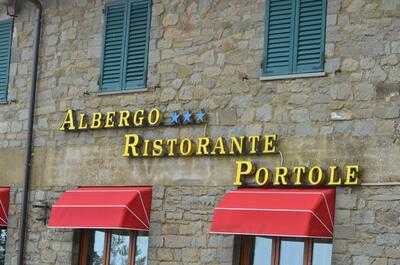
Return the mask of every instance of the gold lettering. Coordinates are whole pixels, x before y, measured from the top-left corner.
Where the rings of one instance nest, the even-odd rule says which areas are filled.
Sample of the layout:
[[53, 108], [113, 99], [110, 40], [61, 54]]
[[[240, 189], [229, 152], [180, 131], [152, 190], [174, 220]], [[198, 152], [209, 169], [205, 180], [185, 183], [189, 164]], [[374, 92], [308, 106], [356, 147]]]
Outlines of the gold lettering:
[[239, 142], [237, 137], [231, 137], [231, 141], [230, 150], [229, 154], [234, 155], [236, 154], [239, 155], [243, 154], [244, 144], [245, 137], [244, 136], [240, 136], [242, 137], [239, 137], [240, 141], [241, 142]]
[[130, 112], [128, 111], [120, 111], [119, 114], [119, 122], [118, 127], [121, 128], [128, 127], [130, 126], [129, 122], [128, 118], [129, 120]]
[[286, 167], [276, 167], [275, 170], [275, 178], [273, 184], [274, 186], [281, 185], [288, 185], [287, 179], [288, 173], [288, 168]]
[[278, 135], [264, 135], [264, 147], [263, 154], [274, 153], [276, 152], [277, 136]]
[[134, 113], [133, 120], [133, 124], [135, 127], [139, 127], [143, 126], [144, 116], [144, 110], [138, 110]]
[[148, 117], [148, 122], [150, 126], [157, 126], [159, 125], [161, 121], [160, 116], [161, 118], [161, 114], [159, 110], [157, 109], [153, 109], [149, 112]]
[[107, 112], [106, 115], [104, 128], [114, 128], [115, 126], [115, 118], [116, 112]]
[[253, 163], [250, 161], [236, 161], [236, 173], [234, 185], [237, 186], [241, 186], [242, 184], [242, 177], [248, 176], [252, 174], [254, 171]]
[[144, 157], [148, 157], [149, 155], [149, 146], [150, 140], [146, 139], [145, 141], [144, 139], [144, 142], [142, 150], [143, 150], [142, 155]]
[[153, 156], [158, 157], [163, 156], [164, 152], [163, 151], [163, 140], [155, 140], [153, 143], [153, 150], [152, 152]]
[[249, 154], [256, 154], [258, 150], [257, 145], [260, 138], [260, 136], [249, 136], [248, 138], [250, 143], [250, 147]]
[[125, 146], [124, 150], [123, 157], [138, 157], [140, 156], [139, 152], [140, 138], [137, 134], [129, 134], [125, 135]]
[[86, 114], [82, 113], [80, 114], [80, 118], [78, 130], [84, 130], [88, 129], [88, 125], [86, 121]]
[[345, 180], [344, 185], [358, 185], [360, 184], [359, 177], [359, 166], [357, 165], [350, 165], [346, 166], [346, 176]]
[[61, 131], [65, 131], [65, 130], [69, 131], [76, 130], [75, 123], [75, 111], [71, 109], [68, 109], [66, 112], [66, 114], [63, 122], [59, 130]]
[[[323, 172], [321, 167], [315, 166], [309, 170], [308, 177], [308, 183], [313, 186], [322, 184], [323, 178]], [[318, 175], [315, 175], [315, 171], [316, 173]], [[315, 178], [316, 176], [316, 180]]]
[[[261, 167], [256, 172], [255, 177], [255, 181], [257, 185], [262, 186], [266, 185], [268, 183], [269, 179], [269, 170], [267, 168]], [[262, 182], [261, 180], [262, 178]]]
[[293, 170], [295, 180], [293, 184], [297, 186], [302, 185], [303, 178], [306, 171], [306, 167], [302, 166], [297, 166], [299, 167], [294, 167]]
[[196, 155], [209, 155], [210, 149], [210, 138], [208, 137], [199, 137], [197, 143], [197, 150]]
[[342, 180], [343, 179], [339, 178], [336, 180], [334, 180], [338, 177], [336, 175], [337, 169], [337, 167], [335, 166], [330, 166], [330, 176], [329, 181], [327, 185], [330, 186], [338, 186], [342, 184]]
[[215, 143], [213, 150], [211, 151], [211, 155], [217, 155], [215, 154], [221, 155], [225, 155], [226, 153], [226, 144], [223, 138], [222, 137], [218, 137]]
[[182, 139], [179, 146], [181, 156], [189, 156], [193, 154], [193, 144], [191, 140], [187, 138], [183, 138], [185, 139]]
[[178, 141], [177, 139], [169, 139], [168, 138], [167, 143], [169, 149], [168, 156], [173, 157], [175, 156], [175, 148]]
[[102, 113], [98, 112], [92, 114], [92, 122], [90, 128], [93, 129], [98, 129], [102, 127]]

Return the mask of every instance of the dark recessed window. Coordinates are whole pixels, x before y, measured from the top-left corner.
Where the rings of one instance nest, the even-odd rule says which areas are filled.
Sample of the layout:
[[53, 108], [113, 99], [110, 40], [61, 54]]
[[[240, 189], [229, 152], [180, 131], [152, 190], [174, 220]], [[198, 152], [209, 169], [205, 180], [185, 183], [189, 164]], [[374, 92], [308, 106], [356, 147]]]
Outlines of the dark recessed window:
[[105, 15], [105, 20], [103, 48], [101, 76], [100, 86], [102, 91], [134, 90], [146, 87], [147, 67], [151, 12], [151, 0], [114, 0], [107, 4], [104, 11]]
[[240, 265], [331, 265], [332, 243], [328, 240], [312, 239], [265, 237], [242, 236], [240, 239], [240, 251]]
[[92, 230], [87, 230], [82, 233], [80, 251], [80, 265], [147, 265], [148, 261], [148, 237], [147, 233], [134, 232], [128, 231], [114, 231]]
[[12, 24], [13, 24], [12, 20], [4, 20], [0, 22], [0, 102], [3, 102], [7, 100], [7, 96], [9, 83], [9, 74], [10, 58], [12, 38]]
[[325, 43], [326, 5], [326, 0], [267, 0], [265, 31], [265, 48], [263, 64], [263, 72], [265, 76], [272, 76], [294, 74], [317, 73], [323, 71]]
[[7, 230], [5, 229], [0, 229], [0, 265], [4, 265], [5, 263], [6, 245], [7, 234]]

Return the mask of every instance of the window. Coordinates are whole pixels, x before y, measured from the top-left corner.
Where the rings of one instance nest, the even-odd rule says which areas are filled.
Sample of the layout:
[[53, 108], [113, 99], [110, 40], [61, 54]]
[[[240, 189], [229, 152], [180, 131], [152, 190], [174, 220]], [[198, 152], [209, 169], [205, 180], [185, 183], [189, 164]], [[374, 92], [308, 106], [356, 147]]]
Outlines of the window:
[[314, 73], [323, 72], [325, 42], [326, 0], [268, 0], [267, 3], [265, 29], [266, 27], [265, 42], [265, 48], [263, 66], [263, 73], [267, 76], [272, 76], [294, 74]]
[[0, 102], [5, 102], [7, 99], [8, 86], [9, 78], [10, 53], [11, 49], [12, 35], [12, 20], [4, 20], [0, 22]]
[[146, 84], [149, 37], [150, 27], [151, 12], [150, 0], [117, 0], [105, 5], [105, 23], [102, 60], [101, 79], [101, 90], [106, 91], [127, 90], [144, 88]]
[[5, 263], [6, 245], [7, 234], [7, 230], [5, 229], [1, 229], [0, 227], [0, 265], [4, 265]]
[[82, 233], [80, 251], [80, 260], [79, 265], [148, 265], [148, 235], [144, 233], [124, 231], [87, 230]]
[[331, 265], [332, 244], [329, 240], [311, 239], [287, 238], [254, 237], [252, 236], [241, 236], [240, 265]]

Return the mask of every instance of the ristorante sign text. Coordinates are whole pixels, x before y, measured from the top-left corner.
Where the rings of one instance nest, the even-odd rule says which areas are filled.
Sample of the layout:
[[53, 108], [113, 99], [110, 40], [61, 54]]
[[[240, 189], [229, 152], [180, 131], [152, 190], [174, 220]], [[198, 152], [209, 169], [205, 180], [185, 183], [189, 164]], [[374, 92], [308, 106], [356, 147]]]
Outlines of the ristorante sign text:
[[[133, 133], [124, 134], [122, 156], [134, 158], [186, 157], [197, 156], [235, 156], [270, 155], [278, 153], [278, 136], [274, 134], [254, 135], [247, 136], [242, 135], [227, 137], [223, 136], [211, 137], [205, 136], [193, 138], [144, 139], [140, 135]], [[234, 180], [234, 185], [239, 186], [245, 185], [246, 181], [250, 179], [257, 186], [347, 186], [360, 184], [360, 169], [358, 165], [346, 165], [343, 169], [331, 164], [326, 169], [316, 165], [308, 167], [301, 165], [291, 167], [279, 166], [273, 168], [259, 167], [251, 160], [238, 160], [235, 165], [236, 167]], [[147, 112], [142, 109], [134, 111], [123, 110], [103, 113], [96, 112], [89, 115], [85, 113], [78, 113], [70, 109], [66, 113], [60, 129], [62, 131], [76, 131], [117, 128], [151, 128], [163, 126], [173, 126], [206, 124], [206, 114], [202, 111], [193, 112], [189, 111], [181, 112], [172, 112], [166, 120], [159, 109], [152, 109]]]

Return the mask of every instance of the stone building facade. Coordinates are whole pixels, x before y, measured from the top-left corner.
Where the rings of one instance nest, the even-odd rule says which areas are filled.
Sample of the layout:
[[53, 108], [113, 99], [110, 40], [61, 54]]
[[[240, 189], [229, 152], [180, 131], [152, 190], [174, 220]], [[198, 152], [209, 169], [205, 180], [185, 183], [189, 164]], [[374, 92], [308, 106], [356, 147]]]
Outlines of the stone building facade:
[[[25, 264], [75, 264], [76, 250], [73, 243], [76, 239], [72, 230], [50, 229], [41, 221], [43, 210], [32, 207], [39, 203], [53, 204], [64, 191], [78, 186], [91, 185], [153, 185], [149, 256], [150, 264], [170, 265], [191, 264], [227, 265], [233, 262], [233, 236], [212, 235], [208, 233], [213, 209], [225, 191], [233, 189], [235, 158], [227, 157], [144, 159], [127, 159], [122, 157], [123, 133], [134, 131], [148, 138], [215, 136], [277, 134], [285, 164], [329, 165], [332, 161], [341, 166], [356, 162], [362, 169], [362, 186], [337, 189], [333, 258], [333, 265], [400, 265], [400, 0], [327, 0], [325, 59], [325, 76], [317, 77], [262, 81], [261, 69], [264, 47], [265, 0], [222, 0], [216, 1], [152, 0], [152, 10], [147, 91], [107, 94], [98, 92], [102, 49], [104, 0], [45, 0], [44, 15], [39, 64], [39, 76], [34, 133], [34, 153]], [[11, 186], [6, 264], [15, 265], [16, 261], [27, 126], [35, 13], [34, 7], [25, 2], [14, 22], [8, 103], [0, 105], [0, 186]], [[88, 131], [77, 133], [65, 133], [58, 130], [67, 108], [89, 113], [126, 109], [150, 109], [155, 107], [167, 114], [176, 110], [205, 110], [208, 114], [208, 126], [172, 127]], [[259, 164], [276, 165], [282, 161], [279, 156], [256, 157]]]

